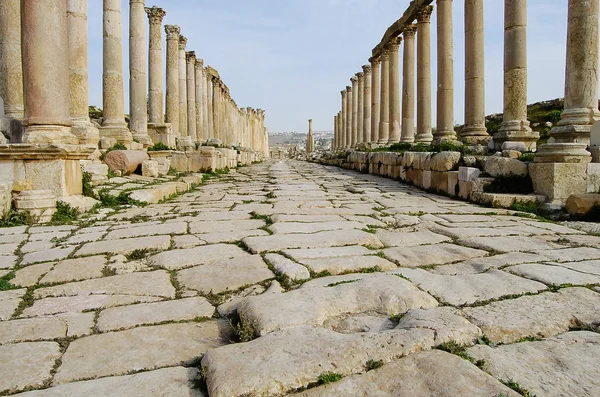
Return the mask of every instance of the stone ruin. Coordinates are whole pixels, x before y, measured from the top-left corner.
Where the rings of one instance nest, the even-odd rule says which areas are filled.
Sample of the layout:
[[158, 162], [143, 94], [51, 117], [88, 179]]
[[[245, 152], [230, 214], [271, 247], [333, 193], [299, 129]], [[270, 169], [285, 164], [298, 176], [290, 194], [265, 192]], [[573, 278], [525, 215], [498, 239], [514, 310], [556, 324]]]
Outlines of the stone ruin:
[[[146, 8], [144, 0], [130, 0], [129, 40], [130, 56], [129, 66], [130, 112], [128, 123], [125, 117], [122, 48], [121, 0], [103, 0], [103, 118], [97, 123], [90, 119], [88, 105], [88, 47], [87, 0], [2, 0], [0, 15], [0, 168], [2, 190], [17, 193], [15, 186], [27, 186], [17, 199], [35, 209], [35, 197], [42, 197], [38, 204], [45, 207], [53, 198], [75, 203], [82, 194], [82, 166], [100, 180], [109, 171], [100, 160], [100, 153], [118, 144], [125, 146], [129, 151], [144, 151], [143, 155], [132, 153], [120, 154], [132, 162], [134, 158], [149, 161], [143, 168], [151, 176], [158, 176], [157, 168], [164, 174], [172, 167], [179, 172], [212, 171], [246, 165], [269, 157], [268, 133], [265, 127], [265, 112], [260, 109], [238, 107], [216, 69], [207, 65], [191, 51], [186, 51], [187, 40], [176, 25], [166, 25], [166, 61], [163, 57], [162, 21], [167, 12], [159, 7]], [[3, 195], [6, 199], [1, 203], [4, 214], [10, 207], [10, 194]], [[172, 150], [144, 152], [158, 143]], [[146, 16], [149, 24], [149, 41], [145, 35]], [[163, 63], [166, 62], [166, 76], [163, 76]]]
[[[413, 0], [400, 19], [388, 28], [381, 41], [373, 50], [367, 66], [349, 80], [353, 83], [341, 91], [341, 110], [334, 116], [334, 133], [333, 154], [321, 161], [403, 179], [425, 188], [430, 188], [452, 195], [500, 205], [518, 200], [540, 201], [563, 205], [570, 196], [600, 192], [599, 142], [598, 79], [598, 0], [587, 1], [569, 0], [564, 109], [560, 122], [551, 129], [549, 141], [538, 146], [539, 133], [531, 130], [527, 117], [527, 0], [505, 0], [504, 71], [504, 106], [502, 126], [493, 137], [487, 133], [485, 116], [484, 33], [484, 0], [465, 0], [465, 124], [458, 134], [454, 127], [454, 64], [452, 0], [437, 0], [435, 7], [437, 19], [437, 112], [433, 129], [430, 46], [431, 42], [430, 20], [434, 9], [433, 0]], [[431, 168], [433, 153], [411, 155], [392, 153], [353, 153], [345, 156], [344, 151], [381, 147], [397, 143], [432, 144], [446, 141], [457, 142], [470, 147], [462, 153], [475, 155], [477, 166], [455, 168], [465, 164], [465, 158], [450, 162], [451, 168]], [[484, 171], [492, 178], [517, 174], [530, 175], [536, 196], [497, 197], [481, 199], [481, 186], [488, 182], [473, 176]], [[535, 160], [526, 164], [516, 159], [524, 152], [535, 152]], [[484, 163], [506, 165], [493, 176]], [[587, 196], [588, 208], [595, 203], [600, 205], [600, 196]], [[501, 158], [488, 161], [484, 155], [489, 149]], [[402, 75], [400, 80], [399, 48], [403, 41]]]

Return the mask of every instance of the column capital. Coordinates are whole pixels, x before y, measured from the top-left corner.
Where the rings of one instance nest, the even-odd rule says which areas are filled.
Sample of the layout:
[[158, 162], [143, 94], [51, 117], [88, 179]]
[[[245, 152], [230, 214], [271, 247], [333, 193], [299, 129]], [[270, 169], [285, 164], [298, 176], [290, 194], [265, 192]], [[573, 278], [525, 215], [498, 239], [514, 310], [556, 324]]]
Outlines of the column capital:
[[403, 36], [406, 38], [413, 38], [415, 35], [417, 30], [417, 26], [416, 24], [412, 24], [407, 26], [403, 29]]
[[360, 72], [356, 73], [356, 76], [358, 80], [362, 79], [364, 78], [364, 74], [363, 72]]
[[166, 15], [166, 11], [163, 9], [159, 7], [155, 6], [151, 7], [145, 7], [145, 11], [148, 16], [150, 24], [154, 24], [158, 25], [162, 24], [163, 19]]
[[374, 67], [378, 66], [381, 62], [381, 60], [379, 56], [375, 57], [373, 57], [369, 58], [369, 62], [370, 62], [372, 67]]
[[186, 53], [186, 61], [189, 63], [194, 63], [195, 65], [196, 59], [195, 51], [189, 51], [187, 52]]
[[196, 69], [199, 69], [204, 70], [204, 60], [200, 58], [197, 58], [196, 61], [195, 65]]
[[429, 23], [433, 10], [433, 6], [429, 5], [430, 6], [424, 6], [420, 9], [417, 11], [416, 18], [419, 24], [420, 23]]
[[179, 37], [179, 50], [185, 50], [186, 48], [187, 42], [187, 38], [185, 36], [181, 35]]
[[167, 36], [167, 40], [179, 40], [180, 34], [180, 27], [177, 25], [165, 25], [165, 27], [164, 28]]
[[389, 51], [386, 47], [382, 52], [380, 56], [381, 61], [388, 61], [389, 59]]
[[343, 97], [344, 93], [345, 95], [347, 91], [346, 90], [346, 89], [342, 90], [340, 92]]
[[364, 74], [366, 75], [371, 74], [372, 70], [372, 66], [370, 65], [364, 65], [362, 66]]
[[352, 91], [352, 87], [350, 86], [346, 86], [346, 93], [350, 92]]
[[392, 38], [386, 45], [387, 50], [391, 52], [394, 51], [394, 52], [397, 51], [402, 41], [402, 37], [400, 36]]
[[358, 78], [355, 76], [357, 75], [353, 76], [350, 79], [350, 81], [354, 84], [358, 82]]

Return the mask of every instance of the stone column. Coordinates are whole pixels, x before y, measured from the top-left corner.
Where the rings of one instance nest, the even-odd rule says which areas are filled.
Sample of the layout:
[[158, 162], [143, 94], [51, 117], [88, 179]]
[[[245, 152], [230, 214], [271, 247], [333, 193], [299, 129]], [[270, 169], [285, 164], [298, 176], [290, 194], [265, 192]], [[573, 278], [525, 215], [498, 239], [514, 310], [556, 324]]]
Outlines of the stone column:
[[419, 12], [417, 16], [417, 79], [417, 127], [415, 139], [416, 142], [430, 142], [433, 140], [432, 129], [432, 114], [431, 91], [431, 51], [430, 47], [431, 39], [431, 29], [430, 20], [433, 10], [433, 6], [425, 6]]
[[554, 143], [541, 145], [534, 161], [549, 163], [584, 163], [590, 161], [589, 154], [585, 149], [590, 142], [590, 132], [592, 127], [600, 118], [600, 114], [598, 110], [598, 18], [599, 4], [598, 0], [568, 0], [568, 18], [565, 93], [565, 99], [564, 110], [558, 123], [550, 132], [550, 136], [554, 139]]
[[124, 92], [122, 46], [122, 29], [121, 0], [104, 0], [103, 5], [103, 116], [102, 127], [99, 135], [116, 138], [118, 142], [127, 145], [132, 142], [132, 136], [125, 122], [124, 109]]
[[90, 122], [89, 113], [88, 94], [89, 90], [88, 79], [88, 31], [87, 14], [88, 4], [87, 0], [69, 0], [67, 4], [67, 15], [69, 43], [70, 110], [70, 114], [73, 124], [72, 133], [78, 137], [81, 144], [97, 145], [99, 140], [99, 130]]
[[347, 92], [345, 89], [341, 91], [342, 103], [342, 127], [340, 133], [340, 138], [339, 142], [340, 142], [339, 149], [345, 149], [347, 145]]
[[402, 108], [402, 133], [401, 142], [414, 142], [415, 136], [415, 77], [414, 72], [415, 68], [414, 49], [414, 39], [416, 31], [416, 25], [411, 25], [406, 27], [403, 33], [404, 39], [403, 66], [403, 85]]
[[363, 133], [362, 142], [367, 143], [371, 143], [371, 99], [372, 101], [371, 88], [372, 79], [371, 72], [371, 65], [363, 65], [364, 79], [364, 83], [363, 106]]
[[166, 12], [157, 6], [145, 9], [149, 19], [149, 79], [148, 77], [149, 93], [148, 99], [149, 105], [149, 124], [156, 126], [164, 125], [164, 101], [163, 78], [163, 62], [162, 39], [162, 22]]
[[21, 39], [21, 13], [20, 0], [2, 0], [0, 7], [0, 96], [4, 101], [4, 108], [5, 116], [12, 119], [22, 120], [24, 116], [23, 81], [22, 68]]
[[204, 141], [210, 140], [210, 133], [208, 119], [209, 114], [208, 109], [208, 102], [209, 82], [208, 78], [207, 69], [203, 67], [202, 74], [203, 81], [202, 86], [202, 128], [203, 134], [202, 136]]
[[351, 148], [355, 149], [358, 142], [358, 79], [355, 75], [350, 79], [352, 83], [352, 119], [351, 140]]
[[338, 112], [338, 120], [337, 118], [339, 135], [338, 141], [338, 144], [337, 149], [343, 149], [342, 141], [343, 137], [343, 128], [342, 111]]
[[389, 103], [389, 73], [390, 69], [389, 64], [389, 53], [387, 49], [384, 49], [381, 58], [381, 87], [380, 112], [379, 135], [378, 143], [385, 145], [388, 143], [389, 137], [389, 111], [390, 107]]
[[485, 95], [484, 64], [484, 0], [465, 0], [465, 125], [460, 135], [460, 139], [467, 144], [485, 144], [489, 138], [485, 124]]
[[129, 125], [134, 139], [148, 147], [152, 143], [148, 135], [147, 126], [148, 122], [147, 111], [147, 80], [146, 71], [148, 67], [146, 53], [147, 49], [145, 35], [145, 0], [130, 0], [129, 49], [129, 70], [130, 74], [129, 78], [130, 104], [130, 121]]
[[179, 129], [180, 137], [184, 138], [188, 136], [188, 129], [187, 100], [188, 96], [187, 89], [187, 73], [186, 50], [187, 38], [181, 35], [180, 34], [179, 43], [178, 60], [179, 80]]
[[437, 0], [437, 66], [437, 111], [436, 130], [434, 137], [436, 141], [443, 140], [452, 140], [456, 139], [456, 134], [454, 130], [454, 72], [453, 49], [453, 19], [452, 14], [453, 0]]
[[379, 139], [380, 107], [381, 84], [380, 77], [381, 79], [380, 66], [381, 62], [379, 58], [375, 57], [370, 59], [371, 65], [371, 78], [372, 82], [371, 93], [371, 133], [370, 142], [373, 144], [377, 144]]
[[505, 0], [504, 64], [504, 105], [503, 122], [498, 132], [494, 136], [494, 142], [496, 149], [502, 149], [503, 143], [507, 141], [522, 142], [529, 149], [535, 149], [539, 138], [539, 132], [532, 132], [527, 116], [527, 0]]
[[204, 63], [203, 59], [198, 59], [197, 58], [195, 68], [196, 96], [196, 128], [197, 140], [203, 142], [207, 141], [205, 126], [204, 127], [206, 115], [204, 111], [206, 98], [205, 91], [206, 78], [204, 68]]
[[196, 134], [196, 89], [195, 74], [196, 56], [194, 51], [190, 51], [186, 53], [186, 62], [187, 70], [186, 68], [187, 84], [187, 123], [188, 135], [194, 143], [197, 139]]
[[306, 149], [307, 153], [312, 153], [314, 150], [313, 136], [312, 129], [312, 119], [309, 119], [309, 131], [307, 136], [307, 140]]
[[79, 139], [70, 132], [72, 124], [69, 113], [69, 104], [68, 34], [67, 27], [67, 0], [37, 0], [23, 2], [21, 8], [22, 44], [22, 56], [28, 62], [23, 62], [23, 77], [25, 110], [24, 115], [25, 134], [22, 141], [29, 143], [42, 144], [60, 143], [65, 144], [79, 144]]
[[207, 139], [214, 139], [215, 137], [214, 126], [213, 122], [214, 112], [213, 108], [214, 100], [214, 92], [213, 87], [212, 76], [207, 69], [206, 76], [207, 102], [207, 111], [206, 115], [207, 123]]
[[218, 78], [213, 76], [212, 80], [213, 84], [213, 113], [212, 111], [213, 119], [213, 135], [215, 139], [223, 140], [220, 134], [219, 116], [220, 106], [220, 98], [221, 92]]
[[180, 27], [176, 25], [165, 25], [165, 31], [167, 36], [166, 67], [166, 122], [171, 124], [172, 133], [176, 137], [180, 137], [179, 124], [179, 47]]
[[346, 116], [347, 114], [346, 121], [346, 146], [345, 144], [346, 149], [350, 149], [352, 144], [352, 102], [353, 98], [352, 91], [352, 87], [347, 85], [346, 90]]
[[400, 73], [399, 68], [399, 56], [398, 51], [402, 38], [397, 36], [388, 43], [387, 47], [389, 54], [389, 135], [388, 144], [396, 143], [400, 141], [401, 130], [400, 121], [400, 82], [399, 77]]
[[357, 85], [358, 92], [357, 95], [358, 102], [357, 103], [357, 135], [356, 144], [363, 142], [364, 115], [364, 73], [360, 72], [356, 74], [358, 80]]

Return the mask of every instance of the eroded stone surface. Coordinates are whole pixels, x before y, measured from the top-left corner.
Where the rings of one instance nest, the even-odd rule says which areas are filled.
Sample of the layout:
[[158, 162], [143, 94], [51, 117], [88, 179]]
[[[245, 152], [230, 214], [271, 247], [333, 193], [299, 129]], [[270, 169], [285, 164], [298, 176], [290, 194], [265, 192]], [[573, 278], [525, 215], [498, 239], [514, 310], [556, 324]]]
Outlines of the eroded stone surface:
[[327, 272], [332, 275], [347, 273], [358, 272], [371, 269], [371, 270], [384, 271], [395, 269], [397, 266], [393, 263], [383, 258], [376, 256], [354, 256], [352, 257], [341, 257], [310, 259], [301, 259], [300, 262], [301, 263], [316, 273]]
[[54, 342], [31, 342], [27, 343], [8, 344], [0, 346], [0, 375], [0, 391], [13, 391], [21, 390], [28, 387], [41, 387], [45, 382], [51, 378], [51, 370], [54, 368], [55, 362], [61, 355], [60, 349], [58, 343]]
[[403, 247], [389, 248], [384, 250], [385, 257], [402, 267], [415, 267], [429, 265], [438, 265], [455, 262], [476, 257], [482, 257], [488, 254], [486, 251], [464, 247], [447, 243], [430, 246]]
[[151, 257], [151, 260], [154, 265], [171, 270], [210, 263], [216, 261], [226, 261], [234, 258], [243, 257], [251, 257], [248, 253], [235, 245], [231, 244], [217, 244], [185, 249], [173, 250], [160, 253]]

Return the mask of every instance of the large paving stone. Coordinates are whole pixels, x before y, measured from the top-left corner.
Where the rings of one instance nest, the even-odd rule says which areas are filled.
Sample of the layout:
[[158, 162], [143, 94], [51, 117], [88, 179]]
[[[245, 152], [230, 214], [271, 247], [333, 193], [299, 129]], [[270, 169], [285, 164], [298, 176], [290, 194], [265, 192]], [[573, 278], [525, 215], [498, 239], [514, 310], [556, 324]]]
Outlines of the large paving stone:
[[127, 254], [137, 249], [160, 250], [164, 250], [169, 248], [171, 243], [171, 237], [164, 235], [162, 236], [156, 236], [124, 239], [120, 240], [102, 241], [87, 243], [82, 246], [76, 253], [75, 256], [87, 256], [107, 253], [120, 254]]
[[283, 294], [265, 295], [246, 298], [238, 304], [237, 311], [242, 320], [253, 327], [257, 336], [266, 334], [275, 330], [306, 325], [321, 326], [329, 319], [343, 314], [373, 312], [389, 315], [402, 313], [415, 308], [429, 308], [437, 306], [437, 301], [429, 295], [421, 291], [411, 283], [395, 275], [378, 273], [326, 277], [305, 283], [298, 289]]
[[206, 377], [209, 395], [213, 397], [246, 396], [278, 396], [317, 381], [319, 375], [330, 372], [346, 375], [363, 372], [368, 360], [388, 362], [397, 357], [431, 347], [434, 343], [434, 331], [425, 329], [396, 330], [377, 333], [341, 334], [321, 328], [300, 327], [275, 332], [248, 343], [236, 344], [209, 350], [202, 360], [202, 367]]
[[436, 244], [451, 241], [451, 239], [445, 236], [434, 233], [428, 230], [413, 232], [392, 231], [381, 229], [376, 231], [376, 235], [385, 246], [390, 247], [402, 247], [423, 245], [430, 244]]
[[26, 289], [15, 289], [17, 290], [0, 291], [0, 320], [6, 320], [10, 318], [21, 301], [22, 296], [26, 293]]
[[492, 348], [480, 345], [471, 348], [467, 351], [476, 359], [484, 359], [485, 363], [483, 369], [498, 379], [508, 380], [512, 379], [532, 395], [553, 397], [572, 396], [590, 397], [597, 396], [600, 389], [600, 334], [586, 331], [564, 333], [557, 337], [541, 341], [519, 343]]
[[30, 387], [39, 387], [43, 386], [45, 382], [51, 378], [51, 372], [54, 367], [56, 360], [61, 357], [60, 346], [55, 342], [28, 342], [30, 343], [9, 344], [0, 346], [0, 392], [12, 392]]
[[313, 233], [323, 231], [355, 229], [361, 229], [366, 228], [364, 224], [358, 222], [348, 221], [335, 221], [331, 222], [317, 222], [313, 223], [299, 222], [278, 222], [268, 227], [274, 234], [279, 234]]
[[126, 274], [107, 277], [64, 284], [51, 287], [37, 289], [34, 294], [35, 299], [50, 297], [99, 295], [126, 295], [149, 296], [168, 298], [174, 298], [175, 294], [175, 290], [170, 280], [169, 274], [166, 271], [160, 270], [158, 271]]
[[567, 331], [573, 326], [597, 324], [600, 320], [600, 313], [598, 309], [600, 305], [600, 294], [587, 289], [587, 288], [573, 288], [561, 289], [557, 293], [547, 292], [532, 296], [524, 296], [514, 299], [495, 302], [485, 306], [462, 309], [469, 320], [481, 328], [484, 333], [493, 343], [512, 343], [523, 337], [534, 336], [550, 337]]
[[590, 274], [595, 275], [600, 275], [600, 260], [592, 260], [588, 261], [568, 262], [555, 263], [551, 262], [550, 261], [549, 265], [556, 265], [573, 270], [578, 272]]
[[472, 258], [486, 256], [488, 252], [481, 250], [459, 246], [457, 245], [444, 243], [430, 246], [400, 247], [388, 248], [383, 251], [386, 258], [403, 267], [415, 267], [431, 265], [438, 265], [450, 263]]
[[232, 244], [216, 244], [196, 247], [187, 249], [181, 249], [168, 251], [160, 253], [151, 257], [152, 263], [156, 266], [171, 270], [180, 269], [192, 266], [202, 265], [217, 261], [227, 261], [234, 258], [243, 257], [248, 258], [252, 256], [237, 246]]
[[18, 257], [14, 255], [0, 255], [0, 269], [8, 269], [13, 268], [16, 263], [18, 259]]
[[255, 219], [248, 219], [246, 220], [237, 220], [215, 221], [206, 221], [190, 222], [190, 232], [194, 234], [213, 233], [217, 233], [230, 232], [242, 230], [251, 230], [258, 229], [265, 226], [265, 222], [263, 220]]
[[198, 376], [197, 368], [173, 367], [130, 375], [103, 378], [94, 380], [78, 382], [56, 386], [49, 389], [29, 392], [18, 394], [19, 397], [79, 397], [83, 396], [90, 397], [146, 397], [150, 396], [189, 397], [201, 397], [206, 396], [199, 390], [194, 388], [195, 382]]
[[139, 304], [126, 306], [109, 308], [101, 311], [97, 321], [97, 328], [102, 332], [129, 328], [141, 325], [156, 324], [168, 321], [179, 321], [192, 320], [196, 318], [210, 318], [214, 313], [215, 309], [204, 297], [193, 297], [191, 298], [152, 303]]
[[272, 265], [276, 273], [286, 276], [290, 279], [294, 281], [305, 280], [310, 278], [310, 274], [309, 270], [305, 267], [287, 258], [282, 255], [276, 254], [265, 254], [265, 260]]
[[438, 266], [431, 270], [432, 273], [450, 275], [463, 274], [482, 273], [490, 269], [492, 269], [506, 266], [527, 263], [533, 263], [547, 261], [543, 255], [519, 252], [510, 252], [508, 253], [471, 259], [450, 265]]
[[579, 247], [575, 248], [571, 248], [551, 250], [547, 250], [540, 253], [545, 256], [551, 260], [557, 262], [566, 262], [588, 260], [600, 259], [600, 249], [596, 248], [588, 247]]
[[537, 252], [541, 254], [545, 251], [551, 250], [557, 248], [563, 248], [558, 244], [546, 241], [544, 239], [536, 237], [516, 236], [507, 236], [505, 237], [475, 237], [462, 239], [458, 240], [460, 244], [480, 249], [482, 249], [504, 253], [516, 251], [527, 252]]
[[26, 308], [23, 313], [23, 316], [30, 317], [41, 316], [62, 313], [80, 312], [130, 304], [142, 302], [153, 302], [162, 300], [163, 298], [151, 296], [133, 295], [108, 295], [101, 294], [97, 295], [79, 295], [64, 297], [54, 297], [50, 298], [36, 299], [33, 306]]
[[421, 289], [436, 297], [441, 301], [454, 306], [459, 306], [498, 298], [509, 295], [520, 295], [526, 293], [534, 293], [547, 289], [547, 286], [539, 282], [512, 275], [503, 271], [491, 270], [484, 273], [451, 276], [434, 274], [421, 269], [399, 269], [392, 272], [407, 277]]
[[308, 223], [321, 222], [331, 222], [342, 221], [345, 219], [338, 215], [299, 215], [279, 214], [275, 214], [272, 216], [272, 220], [277, 223], [280, 222], [304, 222]]
[[105, 238], [105, 240], [118, 240], [128, 238], [157, 235], [186, 234], [187, 232], [187, 223], [183, 222], [176, 222], [172, 223], [167, 223], [155, 225], [141, 226], [131, 226], [123, 229], [110, 231]]
[[341, 232], [337, 231], [327, 231], [310, 234], [298, 234], [291, 238], [287, 235], [276, 235], [260, 237], [249, 237], [242, 240], [253, 253], [258, 253], [270, 251], [279, 251], [294, 248], [319, 248], [352, 245], [358, 245], [369, 246], [375, 248], [379, 248], [383, 246], [379, 240], [372, 234], [359, 230], [352, 229]]
[[385, 271], [395, 269], [397, 266], [393, 263], [383, 258], [376, 256], [351, 256], [347, 257], [339, 257], [312, 259], [301, 259], [300, 262], [316, 273], [328, 272], [332, 275], [361, 271], [360, 270], [377, 268], [382, 271]]
[[10, 282], [14, 285], [24, 287], [28, 287], [37, 284], [41, 277], [53, 268], [56, 262], [47, 262], [35, 265], [31, 265], [19, 270], [15, 271], [15, 278]]
[[25, 254], [21, 263], [21, 265], [26, 265], [41, 262], [45, 262], [65, 259], [68, 256], [74, 251], [75, 247], [68, 247], [64, 248], [57, 248]]
[[406, 313], [400, 320], [396, 329], [401, 329], [422, 328], [435, 330], [437, 339], [444, 341], [454, 341], [461, 344], [471, 345], [482, 335], [482, 331], [476, 326], [461, 316], [458, 310], [448, 307], [437, 307], [428, 309], [413, 309]]
[[40, 281], [41, 284], [48, 284], [89, 279], [102, 277], [102, 271], [106, 263], [106, 256], [93, 256], [91, 257], [81, 258], [61, 261], [56, 264], [51, 271], [46, 274]]
[[191, 323], [171, 324], [148, 327], [141, 327], [119, 332], [111, 332], [77, 339], [70, 344], [62, 358], [62, 363], [54, 379], [54, 384], [59, 384], [98, 377], [125, 374], [131, 371], [138, 371], [178, 365], [189, 363], [208, 350], [222, 345], [226, 343], [229, 330], [229, 323], [225, 321], [211, 321], [202, 323]]
[[214, 233], [198, 234], [197, 236], [204, 241], [209, 244], [226, 243], [236, 243], [241, 240], [247, 237], [260, 236], [267, 236], [271, 234], [266, 231], [261, 229], [250, 229], [246, 230], [238, 230], [226, 232], [218, 232]]
[[542, 282], [546, 284], [552, 284], [556, 285], [567, 284], [577, 285], [600, 284], [600, 274], [591, 274], [581, 272], [557, 265], [527, 264], [522, 265], [507, 267], [505, 270], [518, 275]]
[[368, 255], [374, 253], [370, 250], [361, 246], [347, 246], [343, 247], [333, 247], [309, 249], [289, 249], [282, 251], [285, 255], [297, 261], [305, 259], [332, 258], [330, 257], [343, 257], [364, 255]]
[[48, 318], [22, 319], [21, 320], [5, 321], [0, 322], [0, 345], [8, 343], [12, 343], [30, 341], [49, 340], [67, 337], [68, 322], [57, 317], [50, 317]]
[[378, 369], [362, 374], [348, 376], [340, 381], [299, 393], [298, 397], [360, 396], [365, 397], [371, 396], [384, 397], [411, 396], [428, 396], [445, 397], [468, 396], [497, 396], [516, 397], [520, 395], [504, 385], [493, 377], [480, 370], [472, 364], [452, 354], [438, 350], [419, 352], [388, 364]]
[[215, 294], [227, 291], [234, 291], [242, 287], [258, 283], [275, 277], [260, 256], [256, 255], [245, 255], [245, 256], [206, 263], [203, 265], [185, 269], [178, 272], [177, 279], [185, 288], [206, 294], [211, 292]]

